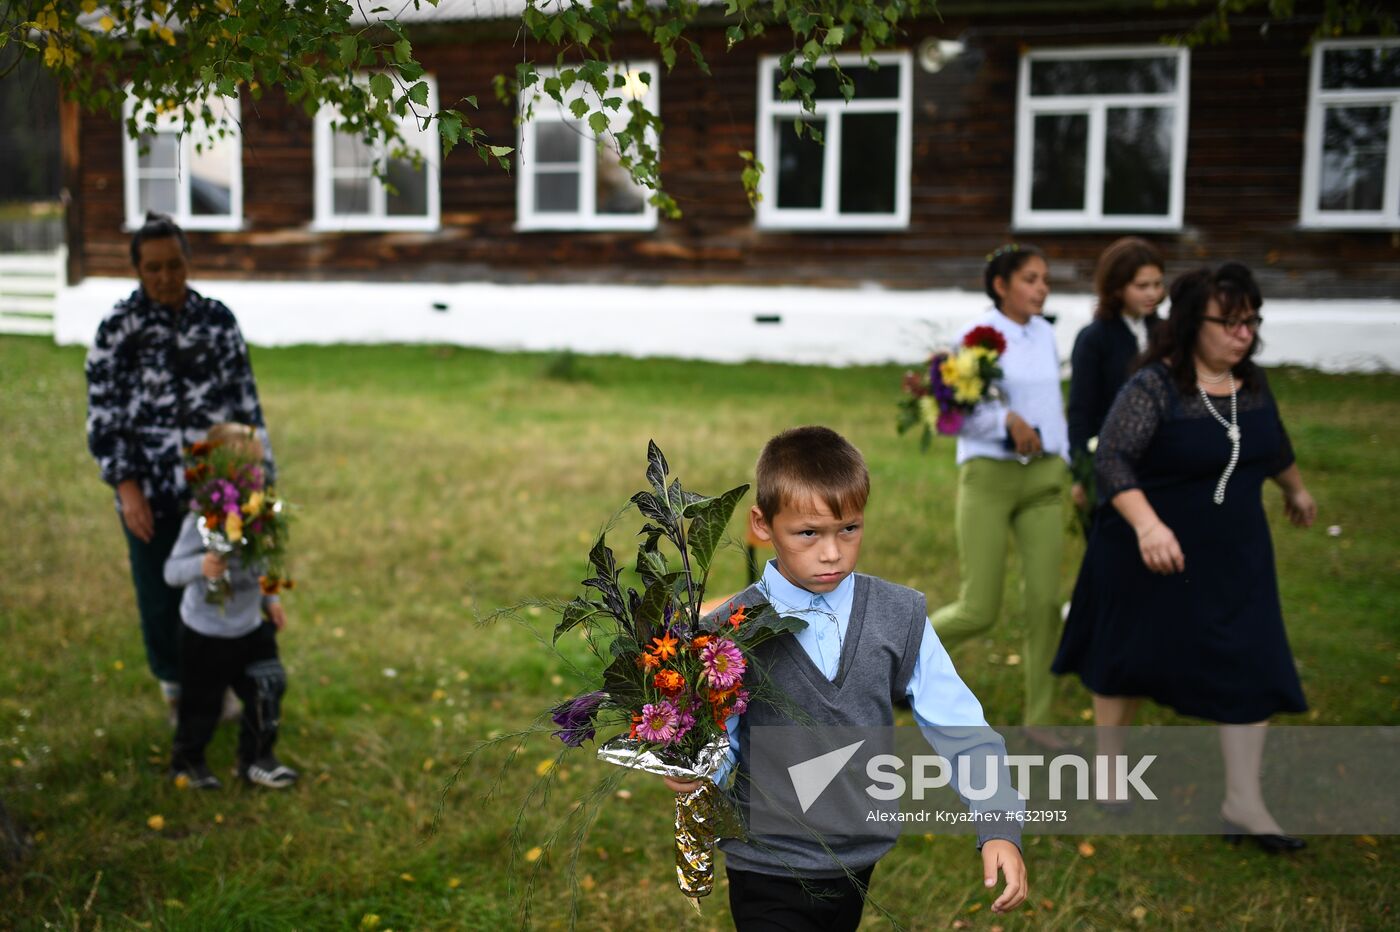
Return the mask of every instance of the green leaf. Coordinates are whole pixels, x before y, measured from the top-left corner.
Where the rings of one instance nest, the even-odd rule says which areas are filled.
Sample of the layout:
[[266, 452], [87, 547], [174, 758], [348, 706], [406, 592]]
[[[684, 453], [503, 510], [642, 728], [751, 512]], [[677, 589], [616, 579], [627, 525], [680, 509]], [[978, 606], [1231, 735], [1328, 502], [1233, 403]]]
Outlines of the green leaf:
[[356, 35], [347, 35], [340, 39], [338, 45], [338, 56], [341, 65], [346, 68], [352, 67], [357, 59], [358, 51], [358, 41]]
[[609, 122], [606, 114], [599, 112], [593, 112], [588, 119], [588, 123], [590, 128], [596, 136], [601, 136], [605, 135], [608, 128]]
[[572, 115], [577, 119], [581, 120], [585, 117], [589, 110], [589, 104], [582, 98], [576, 98], [569, 104], [569, 109]]
[[429, 92], [429, 88], [427, 83], [423, 81], [419, 81], [409, 88], [408, 93], [409, 99], [414, 103], [420, 106], [426, 106], [428, 102]]
[[505, 146], [493, 145], [488, 147], [491, 155], [499, 159], [513, 152], [515, 147]]
[[830, 47], [839, 47], [845, 39], [845, 31], [844, 27], [838, 25], [833, 27], [828, 30], [823, 40], [824, 45]]
[[394, 56], [396, 61], [400, 63], [408, 62], [412, 57], [412, 46], [408, 39], [401, 39], [394, 43]]
[[553, 641], [557, 642], [562, 635], [581, 624], [586, 625], [596, 619], [610, 617], [603, 604], [582, 598], [575, 598], [566, 605], [560, 622], [556, 627], [553, 634]]
[[663, 453], [654, 440], [649, 440], [647, 456], [648, 464], [646, 472], [646, 479], [659, 496], [664, 492], [667, 477], [669, 473], [669, 465]]
[[702, 499], [690, 504], [684, 509], [683, 516], [691, 520], [686, 535], [692, 560], [692, 573], [702, 581], [707, 576], [713, 556], [736, 506], [750, 487], [746, 484], [730, 490], [717, 497]]
[[387, 75], [383, 73], [375, 73], [370, 80], [370, 89], [375, 98], [383, 100], [387, 100], [391, 98], [393, 93], [393, 83], [391, 78]]

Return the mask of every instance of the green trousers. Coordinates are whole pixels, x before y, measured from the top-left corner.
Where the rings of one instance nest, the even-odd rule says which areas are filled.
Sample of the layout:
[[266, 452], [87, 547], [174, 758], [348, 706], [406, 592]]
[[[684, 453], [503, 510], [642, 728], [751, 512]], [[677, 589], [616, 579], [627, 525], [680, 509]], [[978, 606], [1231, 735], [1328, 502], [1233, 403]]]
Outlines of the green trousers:
[[167, 586], [164, 577], [164, 566], [178, 537], [183, 518], [182, 514], [155, 518], [153, 539], [147, 544], [136, 537], [122, 524], [126, 541], [143, 637], [150, 669], [159, 680], [170, 683], [178, 683], [180, 675], [179, 638], [181, 629], [180, 604], [183, 590]]
[[1050, 723], [1054, 680], [1050, 670], [1061, 626], [1059, 578], [1064, 532], [1064, 494], [1069, 482], [1068, 468], [1060, 457], [1035, 458], [1029, 465], [978, 457], [960, 466], [956, 522], [961, 578], [959, 600], [935, 612], [930, 621], [947, 649], [990, 629], [1000, 613], [1008, 555], [1008, 538], [1013, 536], [1023, 569], [1022, 592], [1025, 635], [1022, 652], [1025, 692], [1024, 722], [1029, 725]]

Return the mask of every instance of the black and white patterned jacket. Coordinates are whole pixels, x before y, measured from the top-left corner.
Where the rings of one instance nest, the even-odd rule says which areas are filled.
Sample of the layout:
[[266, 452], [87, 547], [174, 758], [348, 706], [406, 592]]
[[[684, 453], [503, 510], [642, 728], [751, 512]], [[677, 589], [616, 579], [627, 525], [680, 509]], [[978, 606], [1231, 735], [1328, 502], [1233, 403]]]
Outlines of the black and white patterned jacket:
[[86, 361], [88, 389], [88, 447], [98, 463], [103, 480], [114, 487], [126, 479], [137, 479], [156, 516], [178, 515], [186, 509], [182, 450], [190, 444], [203, 439], [209, 426], [229, 421], [256, 426], [266, 452], [269, 483], [275, 478], [272, 456], [247, 349], [232, 312], [223, 304], [189, 289], [184, 307], [178, 314], [152, 300], [140, 287], [104, 317]]

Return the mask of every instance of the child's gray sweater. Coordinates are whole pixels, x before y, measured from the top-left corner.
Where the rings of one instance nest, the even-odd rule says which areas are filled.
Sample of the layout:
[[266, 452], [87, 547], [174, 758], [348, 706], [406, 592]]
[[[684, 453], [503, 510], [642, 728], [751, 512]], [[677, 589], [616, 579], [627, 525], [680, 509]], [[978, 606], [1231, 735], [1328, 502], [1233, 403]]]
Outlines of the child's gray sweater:
[[206, 551], [197, 524], [198, 517], [192, 513], [185, 516], [178, 538], [164, 567], [165, 582], [172, 587], [184, 587], [179, 611], [184, 624], [200, 634], [221, 638], [237, 638], [256, 630], [261, 623], [261, 608], [278, 600], [276, 596], [261, 596], [258, 571], [243, 566], [238, 555], [229, 555], [228, 562], [232, 591], [223, 606], [206, 602], [207, 583], [201, 566]]

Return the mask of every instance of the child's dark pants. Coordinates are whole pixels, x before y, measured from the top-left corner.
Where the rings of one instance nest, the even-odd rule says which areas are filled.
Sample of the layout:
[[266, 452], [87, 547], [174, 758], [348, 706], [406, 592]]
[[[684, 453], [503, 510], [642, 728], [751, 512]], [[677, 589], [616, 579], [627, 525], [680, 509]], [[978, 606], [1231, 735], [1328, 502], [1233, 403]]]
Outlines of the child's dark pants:
[[177, 767], [203, 764], [205, 750], [220, 720], [225, 690], [231, 687], [243, 704], [237, 755], [241, 764], [256, 762], [270, 753], [277, 739], [282, 697], [286, 687], [286, 676], [278, 656], [275, 627], [266, 621], [253, 631], [239, 638], [218, 638], [206, 636], [186, 627], [181, 636], [181, 685], [173, 764]]
[[776, 876], [741, 870], [727, 870], [731, 911], [738, 932], [853, 932], [859, 926], [864, 906], [865, 892], [873, 872], [873, 866], [854, 873], [858, 884], [848, 877], [821, 879]]

